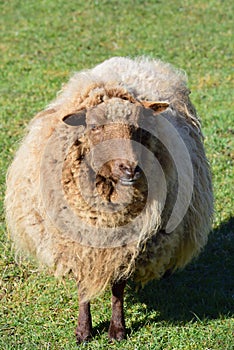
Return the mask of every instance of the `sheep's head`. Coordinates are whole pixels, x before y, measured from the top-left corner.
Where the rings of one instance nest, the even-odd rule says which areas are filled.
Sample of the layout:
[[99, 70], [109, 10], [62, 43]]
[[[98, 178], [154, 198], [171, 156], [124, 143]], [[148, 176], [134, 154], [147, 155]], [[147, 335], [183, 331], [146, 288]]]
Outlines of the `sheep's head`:
[[[117, 207], [124, 206], [129, 211], [136, 212], [141, 211], [145, 204], [147, 197], [147, 183], [144, 172], [142, 170], [142, 162], [147, 160], [141, 158], [146, 156], [142, 154], [142, 138], [144, 138], [144, 131], [140, 128], [141, 119], [147, 117], [147, 114], [155, 114], [162, 111], [167, 108], [168, 104], [161, 102], [139, 102], [133, 103], [127, 100], [116, 98], [112, 98], [86, 110], [85, 109], [68, 115], [63, 118], [63, 121], [70, 126], [82, 126], [83, 130], [82, 135], [72, 147], [68, 155], [64, 165], [64, 180], [65, 186], [68, 190], [66, 198], [70, 198], [69, 192], [70, 187], [77, 188], [77, 192], [78, 198], [81, 194], [87, 203], [92, 197], [92, 208], [103, 207], [105, 202]], [[130, 211], [128, 206], [132, 206]]]

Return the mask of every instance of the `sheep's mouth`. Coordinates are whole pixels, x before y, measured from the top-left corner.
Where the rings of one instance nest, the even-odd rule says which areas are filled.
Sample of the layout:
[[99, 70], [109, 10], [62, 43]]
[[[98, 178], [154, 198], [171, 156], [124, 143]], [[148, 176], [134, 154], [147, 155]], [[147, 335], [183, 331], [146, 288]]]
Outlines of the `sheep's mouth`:
[[102, 170], [98, 175], [96, 179], [97, 184], [101, 182], [105, 183], [105, 185], [109, 185], [110, 187], [114, 188], [118, 185], [127, 186], [132, 186], [136, 184], [141, 177], [143, 172], [142, 171], [138, 165], [134, 170], [135, 171], [128, 171], [126, 168], [123, 175], [121, 172], [116, 172], [114, 173], [109, 171], [108, 167], [106, 172], [106, 168], [102, 169]]
[[142, 173], [140, 170], [138, 171], [134, 174], [134, 177], [120, 177], [118, 180], [119, 183], [124, 186], [132, 186], [137, 183], [137, 182], [141, 176], [142, 174]]
[[131, 186], [135, 184], [137, 180], [135, 179], [119, 179], [120, 184], [124, 186]]
[[129, 203], [131, 202], [132, 195], [136, 190], [140, 186], [137, 185], [138, 181], [142, 174], [140, 172], [131, 177], [124, 176], [120, 177], [104, 177], [99, 174], [96, 178], [96, 187], [98, 192], [101, 197], [109, 202], [121, 204], [126, 202]]

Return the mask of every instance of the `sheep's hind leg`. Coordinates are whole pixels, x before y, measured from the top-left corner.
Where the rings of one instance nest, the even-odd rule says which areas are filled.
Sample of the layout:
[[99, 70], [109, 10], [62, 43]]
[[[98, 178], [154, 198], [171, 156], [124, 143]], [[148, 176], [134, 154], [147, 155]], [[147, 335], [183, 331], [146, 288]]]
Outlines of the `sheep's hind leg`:
[[75, 334], [76, 334], [77, 344], [81, 343], [82, 342], [90, 340], [90, 339], [92, 335], [92, 321], [90, 309], [90, 302], [81, 302], [79, 306], [78, 326], [77, 327]]
[[124, 289], [126, 285], [126, 281], [115, 283], [114, 283], [112, 287], [112, 315], [108, 332], [108, 338], [111, 340], [121, 340], [125, 338], [126, 337], [126, 333], [124, 315], [123, 300], [124, 302]]

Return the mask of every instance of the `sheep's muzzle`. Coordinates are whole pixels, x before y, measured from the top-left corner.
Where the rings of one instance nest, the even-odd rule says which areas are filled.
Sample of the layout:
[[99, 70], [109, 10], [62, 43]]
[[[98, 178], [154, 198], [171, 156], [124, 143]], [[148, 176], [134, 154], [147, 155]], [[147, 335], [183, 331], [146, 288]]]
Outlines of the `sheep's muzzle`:
[[102, 176], [106, 178], [110, 178], [115, 182], [119, 182], [121, 185], [126, 186], [130, 186], [136, 183], [139, 178], [140, 178], [142, 173], [140, 168], [137, 164], [136, 162], [132, 162], [125, 159], [116, 159], [110, 161], [105, 164], [104, 165], [99, 173]]

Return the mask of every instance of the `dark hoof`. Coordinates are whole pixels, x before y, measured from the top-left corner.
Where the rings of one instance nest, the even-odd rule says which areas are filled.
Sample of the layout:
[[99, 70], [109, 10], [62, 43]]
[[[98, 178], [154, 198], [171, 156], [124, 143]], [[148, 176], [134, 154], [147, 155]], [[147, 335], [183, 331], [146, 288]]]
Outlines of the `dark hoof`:
[[110, 341], [115, 340], [120, 341], [126, 338], [126, 330], [124, 326], [120, 324], [114, 324], [111, 320], [108, 332], [108, 337]]
[[92, 337], [91, 331], [89, 330], [84, 329], [86, 330], [84, 330], [77, 328], [75, 333], [76, 337], [76, 341], [78, 345], [79, 344], [81, 343], [90, 341]]

